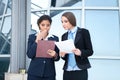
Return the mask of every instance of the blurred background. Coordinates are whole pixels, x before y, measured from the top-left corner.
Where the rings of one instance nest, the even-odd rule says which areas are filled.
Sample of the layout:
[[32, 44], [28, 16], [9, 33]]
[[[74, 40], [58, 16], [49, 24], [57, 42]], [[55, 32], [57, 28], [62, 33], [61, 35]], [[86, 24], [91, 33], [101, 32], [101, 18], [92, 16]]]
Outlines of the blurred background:
[[[61, 41], [61, 35], [65, 32], [66, 32], [63, 28], [61, 22], [61, 16], [64, 12], [69, 11], [74, 13], [77, 20], [77, 26], [79, 27], [88, 29], [90, 32], [94, 52], [93, 56], [89, 57], [89, 58], [92, 68], [89, 69], [89, 80], [120, 80], [119, 72], [120, 68], [120, 0], [30, 0], [0, 0], [0, 80], [4, 80], [4, 79], [5, 72], [18, 72], [20, 68], [24, 68], [27, 71], [29, 64], [30, 60], [28, 59], [26, 55], [27, 43], [28, 35], [31, 34], [35, 33], [38, 31], [37, 20], [41, 15], [46, 14], [50, 15], [51, 16], [53, 21], [51, 27], [50, 33], [53, 34], [57, 35], [59, 37], [59, 41]], [[60, 61], [56, 62], [56, 69], [57, 73], [56, 78], [58, 80], [62, 80], [62, 76], [63, 72], [62, 68], [64, 63], [65, 62], [61, 59]]]

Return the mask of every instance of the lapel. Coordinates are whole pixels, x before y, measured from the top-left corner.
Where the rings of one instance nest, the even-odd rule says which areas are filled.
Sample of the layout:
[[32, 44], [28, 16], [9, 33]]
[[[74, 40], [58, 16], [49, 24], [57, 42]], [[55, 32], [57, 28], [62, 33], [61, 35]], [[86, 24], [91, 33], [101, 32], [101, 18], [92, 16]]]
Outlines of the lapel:
[[54, 36], [50, 36], [52, 37], [48, 37], [48, 40], [55, 40]]
[[68, 36], [68, 32], [66, 32], [63, 38], [65, 39], [63, 40], [67, 40]]
[[77, 30], [75, 39], [74, 43], [76, 44], [79, 40], [81, 36], [81, 30], [78, 26], [78, 30]]
[[[78, 42], [81, 37], [81, 31], [82, 29], [78, 27], [76, 34], [74, 43], [76, 44]], [[66, 32], [63, 38], [65, 40], [67, 40], [68, 36], [68, 32]]]

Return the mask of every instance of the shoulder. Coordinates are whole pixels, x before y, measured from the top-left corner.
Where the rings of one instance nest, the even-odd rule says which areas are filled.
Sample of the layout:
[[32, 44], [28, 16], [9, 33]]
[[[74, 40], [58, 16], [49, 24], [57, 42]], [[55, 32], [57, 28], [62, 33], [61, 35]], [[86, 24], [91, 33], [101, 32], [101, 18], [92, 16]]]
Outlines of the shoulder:
[[88, 29], [84, 28], [82, 28], [78, 27], [78, 31], [81, 31], [83, 33], [89, 32]]
[[90, 36], [89, 30], [84, 28], [81, 28], [81, 33], [85, 36], [87, 37]]
[[58, 38], [58, 36], [54, 35], [52, 35], [53, 37]]
[[59, 41], [59, 37], [55, 35], [53, 35], [56, 41]]
[[31, 34], [28, 36], [36, 36], [36, 34]]
[[29, 37], [29, 39], [35, 39], [36, 38], [36, 34], [30, 34]]
[[62, 36], [62, 37], [68, 34], [68, 32], [65, 32]]
[[47, 39], [52, 40], [59, 41], [59, 40], [58, 36], [54, 35], [52, 35]]
[[84, 31], [88, 31], [89, 30], [85, 28], [81, 28], [83, 32]]

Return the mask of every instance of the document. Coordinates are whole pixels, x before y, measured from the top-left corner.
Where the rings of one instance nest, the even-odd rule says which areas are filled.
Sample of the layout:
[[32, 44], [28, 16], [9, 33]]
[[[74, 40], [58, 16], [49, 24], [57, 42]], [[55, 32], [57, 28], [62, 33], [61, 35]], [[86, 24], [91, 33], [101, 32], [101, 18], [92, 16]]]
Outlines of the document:
[[75, 49], [74, 41], [71, 39], [67, 40], [58, 42], [55, 42], [56, 46], [60, 49], [60, 51], [68, 53], [72, 53], [72, 50]]
[[41, 57], [48, 58], [52, 58], [52, 56], [50, 56], [47, 52], [49, 49], [54, 50], [55, 46], [55, 42], [53, 41], [43, 40], [39, 40], [37, 44], [36, 55], [36, 57]]

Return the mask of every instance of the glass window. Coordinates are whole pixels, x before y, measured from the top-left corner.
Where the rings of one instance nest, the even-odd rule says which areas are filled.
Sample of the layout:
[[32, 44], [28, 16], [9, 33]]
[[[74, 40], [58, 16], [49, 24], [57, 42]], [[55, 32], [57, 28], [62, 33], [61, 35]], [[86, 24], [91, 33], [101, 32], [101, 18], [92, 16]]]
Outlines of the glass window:
[[82, 0], [51, 0], [51, 7], [69, 7], [78, 6], [82, 6]]
[[10, 58], [6, 57], [7, 58], [0, 57], [0, 80], [5, 80], [5, 73], [8, 72], [10, 62]]
[[5, 17], [3, 26], [2, 33], [6, 33], [5, 34], [9, 33], [9, 32], [11, 28], [11, 16], [7, 17]]
[[0, 33], [0, 54], [2, 54], [2, 46], [3, 46], [5, 42], [4, 37], [3, 39], [4, 34]]
[[[10, 15], [11, 14], [11, 0], [0, 0], [0, 4], [2, 4], [3, 6], [2, 8], [4, 9], [2, 12], [1, 12], [2, 9], [0, 9], [0, 14], [2, 15], [0, 16], [0, 41], [1, 41], [1, 44], [0, 44], [0, 54], [10, 54], [10, 42], [11, 42], [11, 35], [10, 35], [11, 34], [11, 15]], [[1, 14], [1, 13], [3, 13], [4, 10], [7, 10], [5, 11], [5, 14]], [[7, 15], [6, 17], [5, 15]], [[6, 6], [6, 7], [3, 7]], [[2, 24], [4, 24], [2, 25]], [[1, 7], [0, 7], [1, 8]], [[6, 8], [6, 9], [5, 9]], [[9, 14], [9, 15], [8, 15]]]
[[1, 0], [0, 2], [0, 17], [2, 15], [4, 11], [5, 5]]
[[94, 55], [114, 56], [118, 56], [119, 55], [120, 57], [120, 46], [119, 42], [120, 44], [119, 35], [120, 37], [119, 28], [119, 15], [118, 17], [119, 12], [118, 11], [110, 10], [104, 10], [106, 11], [99, 10], [93, 11], [95, 10], [87, 10], [86, 13], [86, 29], [87, 27], [90, 31], [93, 44], [94, 51]]
[[2, 18], [0, 16], [0, 31], [1, 29], [1, 24]]
[[37, 9], [48, 8], [49, 6], [49, 1], [51, 0], [31, 0], [31, 9]]
[[103, 8], [103, 6], [107, 7], [111, 7], [118, 6], [118, 0], [85, 0], [85, 6], [102, 6]]
[[[31, 0], [32, 3], [31, 3], [31, 9], [42, 9], [42, 8], [48, 8], [48, 7], [73, 7], [73, 6], [82, 6], [82, 0], [72, 0], [70, 1], [70, 0], [51, 0], [51, 2], [50, 2], [50, 0]], [[51, 3], [51, 4], [50, 4]]]
[[106, 60], [102, 59], [103, 60], [99, 59], [101, 60], [97, 59], [90, 59], [90, 62], [92, 66], [92, 68], [90, 68], [88, 72], [90, 73], [89, 76], [89, 80], [119, 80], [120, 78], [119, 73], [118, 69], [119, 71], [120, 65], [120, 61], [118, 60], [108, 60], [104, 59]]
[[6, 12], [6, 14], [10, 14], [11, 12], [11, 7], [9, 5]]
[[12, 3], [11, 0], [8, 0], [7, 7], [6, 14], [10, 14], [11, 12], [12, 7]]
[[1, 51], [0, 55], [1, 54], [10, 54], [10, 43], [6, 41], [2, 46]]

